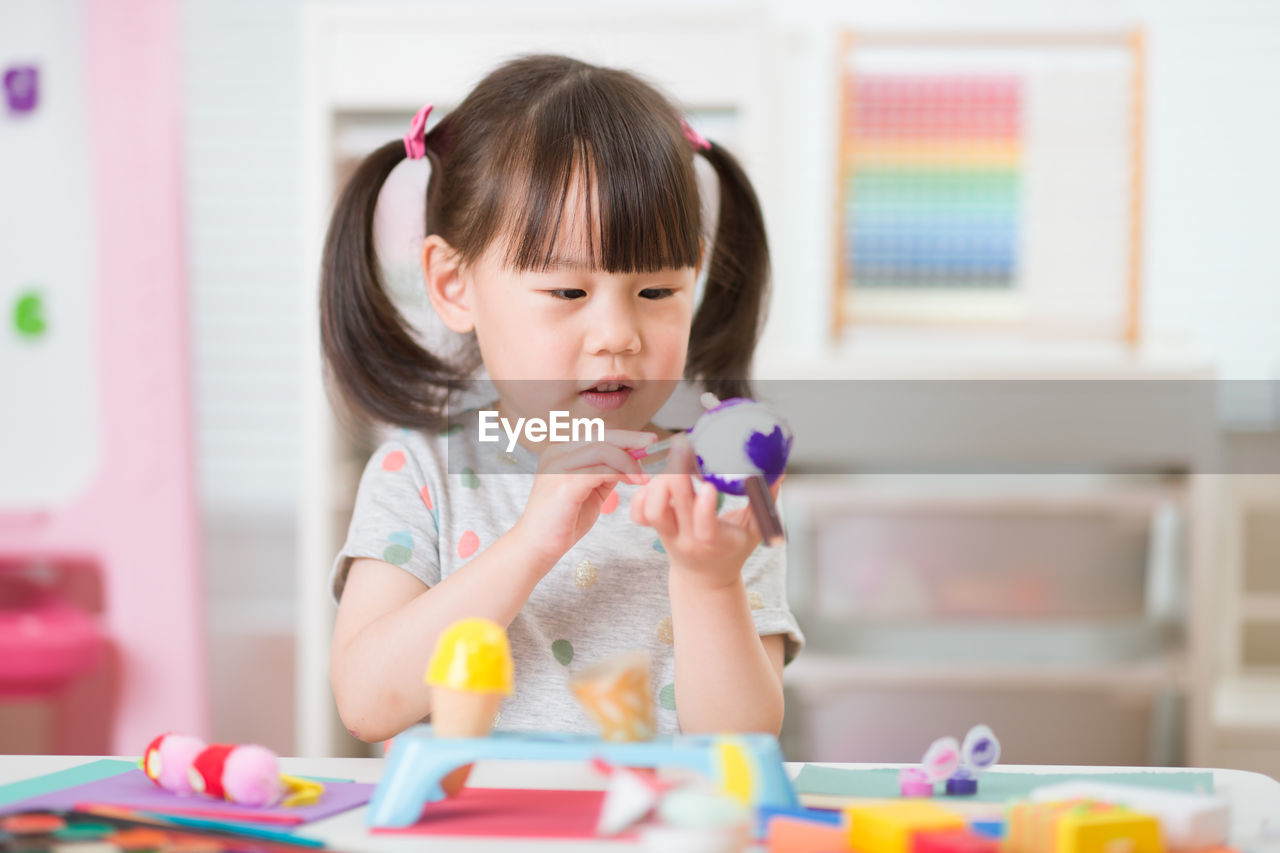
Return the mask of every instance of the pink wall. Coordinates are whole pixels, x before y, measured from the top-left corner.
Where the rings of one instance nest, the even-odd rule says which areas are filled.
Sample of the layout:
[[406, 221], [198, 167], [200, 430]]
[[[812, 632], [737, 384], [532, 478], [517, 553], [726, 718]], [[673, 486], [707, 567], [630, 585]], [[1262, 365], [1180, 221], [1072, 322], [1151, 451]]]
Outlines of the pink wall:
[[84, 143], [91, 147], [95, 212], [98, 230], [96, 346], [102, 407], [103, 463], [87, 491], [67, 508], [0, 529], [0, 552], [19, 555], [82, 555], [97, 562], [103, 573], [103, 628], [111, 637], [113, 682], [109, 694], [102, 678], [79, 683], [62, 704], [59, 752], [140, 754], [153, 736], [172, 729], [208, 737], [208, 685], [192, 449], [191, 376], [185, 278], [179, 3], [168, 0], [87, 0], [86, 40], [90, 112], [85, 118]]

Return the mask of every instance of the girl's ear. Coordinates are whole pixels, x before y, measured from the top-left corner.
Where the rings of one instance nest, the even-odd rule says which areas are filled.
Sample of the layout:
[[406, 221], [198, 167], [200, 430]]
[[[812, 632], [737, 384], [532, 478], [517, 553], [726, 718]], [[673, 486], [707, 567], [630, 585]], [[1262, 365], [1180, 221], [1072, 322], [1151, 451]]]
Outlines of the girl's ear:
[[451, 246], [437, 235], [429, 235], [423, 242], [421, 254], [421, 264], [428, 296], [434, 310], [448, 328], [454, 332], [467, 333], [474, 329], [474, 322], [457, 254]]

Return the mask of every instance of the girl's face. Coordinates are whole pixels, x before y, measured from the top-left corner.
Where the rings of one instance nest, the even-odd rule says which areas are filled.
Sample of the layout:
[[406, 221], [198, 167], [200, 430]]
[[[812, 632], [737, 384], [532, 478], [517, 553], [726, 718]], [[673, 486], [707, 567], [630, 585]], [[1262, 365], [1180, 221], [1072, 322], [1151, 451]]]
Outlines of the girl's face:
[[611, 274], [591, 268], [586, 233], [589, 226], [581, 204], [565, 206], [564, 224], [557, 243], [559, 255], [546, 271], [515, 271], [504, 263], [508, 246], [496, 243], [475, 263], [458, 271], [460, 304], [465, 306], [466, 322], [474, 329], [486, 370], [497, 388], [505, 416], [546, 417], [550, 410], [568, 411], [571, 417], [600, 417], [610, 428], [643, 429], [670, 395], [683, 374], [693, 314], [697, 268], [689, 267], [646, 273]]

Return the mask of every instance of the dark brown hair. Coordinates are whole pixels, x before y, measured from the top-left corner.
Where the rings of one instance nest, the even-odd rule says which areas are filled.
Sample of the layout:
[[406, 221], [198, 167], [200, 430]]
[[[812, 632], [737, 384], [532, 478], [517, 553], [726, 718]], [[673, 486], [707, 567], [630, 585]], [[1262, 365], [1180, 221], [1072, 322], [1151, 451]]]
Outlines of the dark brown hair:
[[[599, 221], [588, 229], [591, 266], [615, 274], [694, 266], [701, 258], [702, 224], [692, 145], [683, 133], [680, 116], [667, 99], [635, 75], [558, 56], [521, 57], [496, 69], [425, 136], [431, 167], [425, 206], [427, 235], [437, 234], [456, 250], [463, 264], [474, 262], [499, 239], [507, 245], [506, 263], [516, 270], [543, 269], [555, 258], [562, 216], [575, 178], [580, 178]], [[374, 249], [374, 212], [380, 189], [392, 170], [406, 155], [401, 139], [373, 151], [359, 166], [339, 197], [326, 238], [320, 294], [322, 345], [332, 380], [349, 407], [376, 420], [408, 427], [435, 428], [443, 425], [450, 384], [469, 378], [480, 364], [473, 337], [463, 356], [449, 361], [423, 348], [384, 290]], [[719, 212], [703, 296], [693, 319], [685, 374], [721, 397], [749, 395], [750, 362], [759, 334], [768, 280], [768, 250], [758, 201], [743, 170], [729, 153], [713, 143], [702, 154], [718, 174]]]

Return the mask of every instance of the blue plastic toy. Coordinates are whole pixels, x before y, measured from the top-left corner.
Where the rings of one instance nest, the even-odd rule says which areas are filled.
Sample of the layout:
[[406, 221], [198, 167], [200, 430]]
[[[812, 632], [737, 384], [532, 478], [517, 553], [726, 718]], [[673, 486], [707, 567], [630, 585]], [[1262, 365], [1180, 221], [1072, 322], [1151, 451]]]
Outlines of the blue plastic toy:
[[765, 734], [661, 736], [646, 742], [614, 742], [577, 734], [495, 732], [487, 738], [435, 738], [429, 725], [418, 725], [395, 737], [387, 769], [377, 786], [367, 812], [369, 826], [391, 828], [414, 825], [422, 813], [424, 805], [445, 799], [440, 782], [453, 769], [481, 760], [587, 761], [598, 757], [617, 765], [641, 767], [681, 767], [696, 770], [754, 807], [764, 806], [796, 811], [800, 805], [782, 762], [782, 755], [776, 739]]

